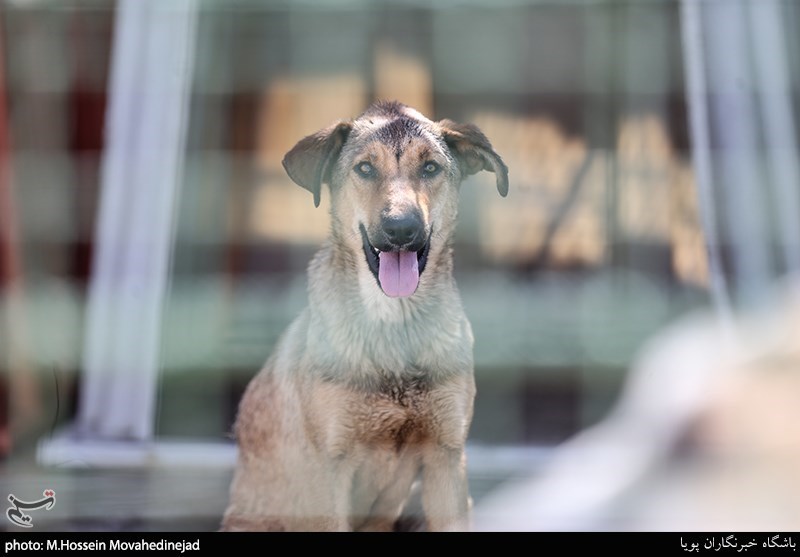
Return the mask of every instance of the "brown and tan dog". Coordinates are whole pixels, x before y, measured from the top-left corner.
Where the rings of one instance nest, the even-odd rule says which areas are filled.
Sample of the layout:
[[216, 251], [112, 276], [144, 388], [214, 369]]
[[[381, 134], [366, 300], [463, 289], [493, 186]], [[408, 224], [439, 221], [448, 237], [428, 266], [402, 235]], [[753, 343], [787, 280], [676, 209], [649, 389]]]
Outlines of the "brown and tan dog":
[[235, 427], [239, 457], [222, 526], [224, 530], [392, 530], [416, 479], [421, 479], [422, 504], [428, 530], [466, 529], [469, 507], [464, 448], [472, 416], [474, 393], [472, 335], [452, 274], [451, 242], [455, 228], [460, 182], [468, 175], [486, 169], [496, 174], [498, 191], [505, 196], [508, 188], [507, 168], [478, 128], [446, 120], [433, 122], [404, 104], [383, 102], [374, 105], [355, 120], [336, 124], [301, 140], [282, 161], [291, 179], [312, 192], [317, 206], [323, 182], [331, 186], [331, 237], [309, 265], [309, 306], [287, 330], [263, 370], [251, 381], [240, 405]]

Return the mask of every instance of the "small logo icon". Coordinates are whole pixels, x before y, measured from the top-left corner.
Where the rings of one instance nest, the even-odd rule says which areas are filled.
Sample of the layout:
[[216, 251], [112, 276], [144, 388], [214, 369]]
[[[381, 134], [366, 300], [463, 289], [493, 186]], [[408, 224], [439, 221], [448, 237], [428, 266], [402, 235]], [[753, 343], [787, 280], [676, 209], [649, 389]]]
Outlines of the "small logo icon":
[[37, 501], [31, 502], [22, 501], [12, 494], [7, 497], [12, 506], [8, 508], [6, 514], [9, 521], [18, 526], [29, 528], [33, 526], [32, 517], [22, 512], [44, 508], [48, 510], [52, 509], [56, 502], [55, 493], [52, 489], [46, 489], [43, 493], [44, 498]]

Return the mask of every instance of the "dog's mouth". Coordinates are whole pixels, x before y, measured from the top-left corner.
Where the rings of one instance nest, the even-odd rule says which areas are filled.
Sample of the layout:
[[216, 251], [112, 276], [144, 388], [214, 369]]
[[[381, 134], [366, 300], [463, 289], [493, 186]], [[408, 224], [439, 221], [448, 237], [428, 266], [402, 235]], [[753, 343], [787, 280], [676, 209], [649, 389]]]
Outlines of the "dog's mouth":
[[363, 248], [367, 264], [382, 291], [389, 297], [407, 297], [412, 295], [418, 288], [420, 277], [425, 268], [430, 250], [431, 235], [429, 234], [423, 246], [418, 251], [398, 250], [382, 251], [372, 245], [369, 240], [364, 224], [360, 224], [359, 228], [361, 233]]

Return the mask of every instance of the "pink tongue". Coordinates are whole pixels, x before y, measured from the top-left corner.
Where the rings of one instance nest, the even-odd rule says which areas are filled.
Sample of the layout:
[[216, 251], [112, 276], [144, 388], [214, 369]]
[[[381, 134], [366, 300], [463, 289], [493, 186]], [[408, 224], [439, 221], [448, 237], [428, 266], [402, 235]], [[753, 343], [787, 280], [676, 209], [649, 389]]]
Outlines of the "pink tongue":
[[406, 297], [414, 293], [418, 285], [419, 279], [419, 271], [416, 251], [402, 251], [400, 252], [380, 252], [379, 278], [380, 284], [385, 294], [391, 297]]

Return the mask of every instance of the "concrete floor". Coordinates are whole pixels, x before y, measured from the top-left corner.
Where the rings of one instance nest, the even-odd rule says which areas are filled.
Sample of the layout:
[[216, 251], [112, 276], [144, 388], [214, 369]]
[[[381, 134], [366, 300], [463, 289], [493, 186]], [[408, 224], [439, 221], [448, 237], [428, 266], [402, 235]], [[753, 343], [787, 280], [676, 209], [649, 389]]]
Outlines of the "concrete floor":
[[[213, 531], [217, 529], [228, 499], [228, 491], [233, 469], [228, 466], [204, 466], [201, 461], [192, 466], [78, 467], [38, 466], [32, 457], [25, 456], [0, 465], [0, 493], [4, 498], [11, 494], [24, 501], [35, 501], [42, 498], [42, 492], [48, 488], [56, 492], [56, 504], [50, 509], [29, 510], [34, 526], [28, 530], [15, 526], [6, 519], [0, 523], [0, 530], [11, 531], [124, 532], [169, 531], [178, 532]], [[470, 488], [474, 503], [479, 503], [482, 497], [504, 481], [527, 473], [541, 461], [543, 453], [539, 449], [470, 447]]]

